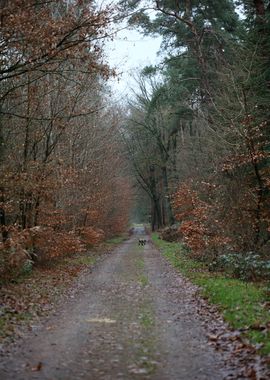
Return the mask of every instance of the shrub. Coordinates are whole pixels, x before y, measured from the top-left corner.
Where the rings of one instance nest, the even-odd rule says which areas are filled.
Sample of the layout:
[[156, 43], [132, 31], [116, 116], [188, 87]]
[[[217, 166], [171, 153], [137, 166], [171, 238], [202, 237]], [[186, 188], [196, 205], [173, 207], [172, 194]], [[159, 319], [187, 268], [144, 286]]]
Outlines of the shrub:
[[105, 236], [104, 231], [100, 229], [96, 229], [92, 227], [85, 227], [83, 228], [77, 229], [77, 233], [78, 233], [80, 237], [82, 242], [87, 246], [91, 246], [99, 243], [104, 240]]
[[2, 279], [9, 280], [27, 272], [27, 273], [32, 270], [32, 264], [33, 262], [28, 252], [23, 248], [22, 244], [20, 244], [18, 240], [14, 240], [13, 238], [9, 238], [5, 243], [1, 243], [0, 250], [0, 275]]
[[235, 277], [239, 278], [243, 280], [253, 280], [253, 281], [261, 279], [270, 279], [270, 261], [262, 260], [260, 256], [251, 250], [250, 252], [244, 253], [230, 253], [219, 256], [216, 261], [214, 261], [210, 267], [210, 269], [220, 269], [225, 271], [229, 273]]
[[159, 235], [161, 239], [170, 242], [176, 242], [181, 240], [183, 236], [179, 229], [179, 226], [175, 224], [174, 225], [167, 227], [160, 231], [159, 230]]
[[74, 253], [81, 252], [85, 250], [84, 244], [83, 244], [78, 236], [73, 232], [57, 232], [52, 229], [54, 228], [46, 227], [35, 227], [30, 229], [33, 244], [34, 258], [37, 262], [45, 262], [63, 256], [67, 256]]

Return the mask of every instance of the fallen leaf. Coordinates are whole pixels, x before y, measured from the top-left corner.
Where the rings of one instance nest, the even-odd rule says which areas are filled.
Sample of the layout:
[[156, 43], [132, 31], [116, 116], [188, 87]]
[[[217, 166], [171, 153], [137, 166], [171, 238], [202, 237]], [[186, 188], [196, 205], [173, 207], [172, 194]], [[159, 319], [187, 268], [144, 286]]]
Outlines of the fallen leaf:
[[208, 335], [208, 339], [212, 341], [216, 341], [219, 337], [218, 335]]
[[33, 367], [32, 370], [34, 372], [40, 371], [41, 370], [43, 365], [42, 362], [39, 362], [36, 367]]
[[251, 379], [253, 380], [257, 380], [258, 379], [257, 374], [254, 368], [249, 368], [247, 372], [246, 371], [246, 376]]

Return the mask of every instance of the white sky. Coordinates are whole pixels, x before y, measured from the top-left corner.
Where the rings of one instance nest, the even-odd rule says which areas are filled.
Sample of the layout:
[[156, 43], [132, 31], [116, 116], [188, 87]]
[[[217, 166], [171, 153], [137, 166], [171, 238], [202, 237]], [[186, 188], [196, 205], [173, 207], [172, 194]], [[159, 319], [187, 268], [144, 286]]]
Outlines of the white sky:
[[131, 92], [131, 88], [135, 85], [132, 76], [142, 69], [144, 66], [157, 63], [158, 61], [157, 53], [160, 47], [161, 39], [159, 38], [144, 37], [138, 31], [125, 29], [119, 32], [113, 41], [107, 45], [107, 50], [106, 52], [110, 66], [115, 67], [120, 74], [119, 77], [111, 82], [112, 88], [117, 96], [124, 96]]
[[[117, 34], [112, 42], [108, 42], [105, 51], [109, 65], [115, 68], [119, 74], [118, 78], [110, 81], [110, 85], [116, 98], [123, 98], [130, 94], [135, 85], [134, 81], [132, 77], [145, 66], [157, 63], [158, 61], [157, 53], [160, 47], [161, 38], [145, 37], [136, 30], [122, 29]], [[110, 0], [98, 0], [101, 7], [107, 4], [113, 4], [114, 2]]]

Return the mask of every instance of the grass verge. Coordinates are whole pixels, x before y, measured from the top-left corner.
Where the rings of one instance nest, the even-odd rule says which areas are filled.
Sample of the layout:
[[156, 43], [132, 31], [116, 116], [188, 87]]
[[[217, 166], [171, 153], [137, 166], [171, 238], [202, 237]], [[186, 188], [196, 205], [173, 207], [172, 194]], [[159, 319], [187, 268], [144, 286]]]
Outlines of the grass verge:
[[244, 337], [248, 339], [253, 344], [257, 345], [261, 354], [266, 355], [270, 355], [270, 298], [265, 285], [257, 284], [228, 277], [222, 273], [209, 272], [204, 264], [189, 258], [186, 249], [179, 243], [171, 243], [159, 239], [158, 234], [155, 233], [151, 236], [155, 244], [161, 251], [171, 264], [175, 267], [194, 284], [200, 286], [202, 295], [208, 298], [210, 302], [218, 306], [223, 315], [225, 320], [235, 329], [241, 330]]
[[119, 244], [126, 240], [128, 236], [126, 234], [122, 234], [124, 235], [117, 236], [105, 241], [106, 244], [113, 245]]

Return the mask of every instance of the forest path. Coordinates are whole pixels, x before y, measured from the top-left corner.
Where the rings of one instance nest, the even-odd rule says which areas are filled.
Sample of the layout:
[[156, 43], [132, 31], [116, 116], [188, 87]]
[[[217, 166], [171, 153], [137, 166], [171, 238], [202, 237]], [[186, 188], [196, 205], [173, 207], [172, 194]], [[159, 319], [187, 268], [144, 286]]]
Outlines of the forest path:
[[109, 255], [97, 265], [92, 274], [87, 276], [84, 287], [76, 297], [65, 302], [56, 314], [48, 319], [44, 326], [24, 340], [9, 358], [0, 359], [0, 378], [4, 380], [35, 379], [66, 380], [84, 379], [101, 380], [155, 379], [170, 380], [193, 380], [197, 379], [218, 380], [224, 378], [222, 358], [207, 342], [207, 333], [201, 317], [197, 314], [194, 290], [163, 258], [150, 241], [144, 246], [138, 246], [138, 239], [146, 237], [143, 228], [137, 227], [132, 238], [121, 245], [113, 254]]

